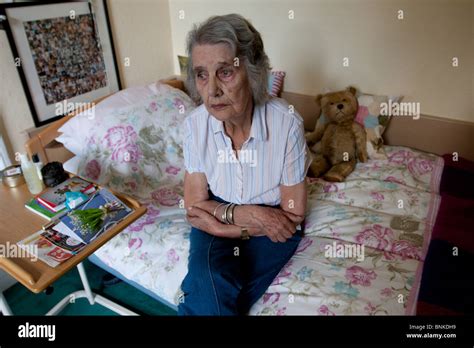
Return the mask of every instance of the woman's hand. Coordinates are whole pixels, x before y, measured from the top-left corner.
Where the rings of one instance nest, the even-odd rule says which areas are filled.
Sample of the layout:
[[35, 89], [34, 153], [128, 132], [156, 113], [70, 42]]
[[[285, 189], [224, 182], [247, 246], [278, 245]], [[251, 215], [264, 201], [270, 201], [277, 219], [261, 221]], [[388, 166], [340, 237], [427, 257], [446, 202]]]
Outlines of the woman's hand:
[[[234, 225], [230, 225], [224, 224], [219, 221], [212, 215], [206, 210], [196, 206], [194, 206], [187, 209], [187, 218], [191, 225], [214, 236], [226, 238], [241, 238], [241, 227]], [[248, 229], [249, 234], [253, 235], [256, 231], [253, 227]]]
[[188, 207], [186, 216], [189, 223], [194, 227], [207, 232], [211, 234], [216, 235], [217, 227], [222, 224], [213, 216], [206, 211], [196, 206]]
[[278, 208], [265, 207], [259, 206], [253, 206], [250, 211], [251, 217], [250, 217], [253, 227], [257, 227], [257, 233], [251, 234], [252, 236], [265, 235], [274, 242], [284, 242], [288, 239], [291, 238], [296, 231], [296, 226], [302, 222], [303, 218]]
[[[295, 233], [296, 227], [303, 219], [290, 213], [277, 208], [273, 208], [257, 206], [251, 206], [251, 218], [252, 222], [250, 226], [247, 226], [249, 235], [255, 237], [266, 236], [274, 242], [284, 242], [291, 237]], [[213, 216], [207, 211], [196, 206], [187, 209], [187, 220], [192, 226], [215, 236], [229, 238], [240, 238], [241, 232], [241, 227], [236, 225], [227, 225], [222, 223]]]

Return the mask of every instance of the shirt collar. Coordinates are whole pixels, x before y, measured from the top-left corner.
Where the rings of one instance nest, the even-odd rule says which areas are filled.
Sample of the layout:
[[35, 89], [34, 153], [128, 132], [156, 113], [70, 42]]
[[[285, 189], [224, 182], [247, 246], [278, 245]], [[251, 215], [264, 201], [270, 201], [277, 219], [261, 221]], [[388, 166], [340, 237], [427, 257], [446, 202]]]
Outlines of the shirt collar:
[[[257, 140], [265, 141], [267, 138], [267, 128], [265, 114], [266, 116], [266, 105], [265, 103], [258, 105], [257, 104], [254, 108], [251, 130], [250, 131], [249, 138], [253, 138]], [[214, 134], [221, 132], [225, 134], [224, 126], [223, 122], [218, 120], [213, 116], [209, 112], [209, 116], [211, 119], [211, 126]]]

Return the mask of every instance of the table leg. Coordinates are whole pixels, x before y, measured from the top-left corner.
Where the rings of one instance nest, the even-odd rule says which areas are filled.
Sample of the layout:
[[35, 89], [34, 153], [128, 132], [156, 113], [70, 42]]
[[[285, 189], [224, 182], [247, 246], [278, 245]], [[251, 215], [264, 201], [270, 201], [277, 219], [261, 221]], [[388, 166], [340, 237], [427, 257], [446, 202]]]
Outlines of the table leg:
[[77, 265], [77, 266], [79, 273], [85, 292], [87, 298], [90, 304], [93, 305], [94, 303], [94, 297], [89, 284], [87, 276], [85, 272], [84, 266], [83, 266], [82, 262]]
[[139, 315], [134, 312], [129, 310], [122, 306], [100, 295], [96, 294], [92, 292], [82, 263], [79, 263], [77, 266], [84, 290], [80, 290], [72, 293], [68, 295], [64, 298], [49, 311], [46, 315], [56, 315], [60, 312], [70, 303], [74, 301], [79, 298], [87, 298], [91, 305], [99, 304], [121, 315]]
[[13, 315], [13, 314], [10, 307], [9, 307], [8, 303], [5, 298], [2, 291], [1, 293], [0, 291], [0, 312], [5, 316], [9, 316]]

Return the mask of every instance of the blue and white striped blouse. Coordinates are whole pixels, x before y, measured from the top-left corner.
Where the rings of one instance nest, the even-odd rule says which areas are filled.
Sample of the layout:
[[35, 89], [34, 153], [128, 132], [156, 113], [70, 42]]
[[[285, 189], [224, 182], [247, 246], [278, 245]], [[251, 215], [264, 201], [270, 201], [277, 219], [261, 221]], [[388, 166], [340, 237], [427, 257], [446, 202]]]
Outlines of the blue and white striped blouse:
[[209, 113], [204, 104], [195, 109], [184, 121], [185, 133], [183, 152], [185, 169], [190, 173], [200, 172], [205, 174], [211, 191], [217, 196], [229, 202], [240, 204], [262, 204], [275, 205], [280, 204], [280, 185], [291, 186], [302, 182], [305, 178], [311, 159], [311, 154], [306, 144], [304, 135], [303, 118], [295, 111], [291, 112], [288, 104], [283, 99], [273, 98], [264, 104], [255, 106], [249, 138], [244, 143], [238, 154], [238, 159], [234, 154], [230, 137], [225, 132], [223, 122], [218, 120]]

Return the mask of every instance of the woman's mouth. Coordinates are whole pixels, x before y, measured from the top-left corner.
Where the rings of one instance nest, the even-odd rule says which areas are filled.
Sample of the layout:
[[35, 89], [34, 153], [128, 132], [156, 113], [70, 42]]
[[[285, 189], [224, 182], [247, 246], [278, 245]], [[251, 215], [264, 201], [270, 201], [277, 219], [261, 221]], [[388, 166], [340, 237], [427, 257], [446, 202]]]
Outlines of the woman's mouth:
[[215, 104], [211, 105], [211, 108], [215, 110], [221, 110], [229, 105], [227, 104]]

